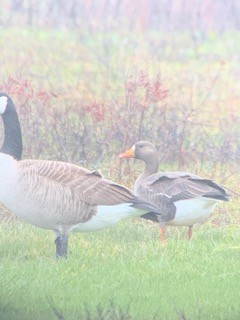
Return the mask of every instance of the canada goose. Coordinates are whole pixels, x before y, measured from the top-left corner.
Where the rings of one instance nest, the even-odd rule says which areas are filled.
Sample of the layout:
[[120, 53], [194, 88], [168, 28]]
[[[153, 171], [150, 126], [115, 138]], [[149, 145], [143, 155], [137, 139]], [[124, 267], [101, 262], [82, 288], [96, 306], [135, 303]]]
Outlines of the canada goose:
[[2, 116], [4, 127], [4, 139], [3, 144], [0, 150], [0, 201], [4, 204], [20, 218], [35, 226], [42, 228], [50, 229], [56, 232], [56, 257], [67, 257], [68, 236], [71, 231], [87, 232], [103, 229], [119, 222], [120, 220], [140, 215], [149, 211], [157, 212], [155, 206], [135, 196], [131, 190], [108, 180], [104, 179], [99, 171], [91, 171], [73, 164], [56, 161], [34, 160], [21, 160], [22, 152], [22, 141], [20, 125], [17, 113], [12, 100], [8, 95], [0, 92], [0, 113]]
[[146, 200], [158, 205], [159, 195], [166, 195], [170, 201], [165, 211], [160, 211], [162, 215], [157, 215], [150, 213], [143, 215], [143, 218], [152, 220], [160, 223], [161, 229], [161, 240], [166, 243], [166, 225], [179, 226], [188, 226], [188, 237], [191, 238], [192, 234], [192, 228], [195, 223], [201, 222], [209, 216], [219, 201], [229, 201], [229, 196], [223, 188], [213, 181], [209, 179], [205, 179], [193, 174], [186, 172], [158, 172], [159, 163], [157, 150], [153, 144], [147, 141], [139, 141], [133, 145], [131, 149], [119, 155], [120, 158], [135, 158], [145, 161], [145, 171], [136, 179], [134, 187], [134, 192]]

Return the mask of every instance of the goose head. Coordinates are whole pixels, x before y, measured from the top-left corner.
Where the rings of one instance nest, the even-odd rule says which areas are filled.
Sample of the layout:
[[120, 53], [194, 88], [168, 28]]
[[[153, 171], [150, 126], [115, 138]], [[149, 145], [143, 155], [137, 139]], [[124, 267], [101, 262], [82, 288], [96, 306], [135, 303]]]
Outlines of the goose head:
[[130, 149], [119, 155], [119, 158], [134, 158], [139, 159], [145, 162], [148, 162], [154, 158], [158, 158], [158, 154], [157, 150], [154, 145], [150, 142], [146, 141], [140, 141], [136, 143], [130, 148]]
[[145, 171], [143, 178], [157, 172], [158, 170], [159, 161], [157, 149], [155, 147], [151, 142], [145, 141], [140, 141], [136, 143], [135, 143], [130, 149], [124, 152], [119, 155], [119, 158], [135, 158], [141, 160], [145, 162]]

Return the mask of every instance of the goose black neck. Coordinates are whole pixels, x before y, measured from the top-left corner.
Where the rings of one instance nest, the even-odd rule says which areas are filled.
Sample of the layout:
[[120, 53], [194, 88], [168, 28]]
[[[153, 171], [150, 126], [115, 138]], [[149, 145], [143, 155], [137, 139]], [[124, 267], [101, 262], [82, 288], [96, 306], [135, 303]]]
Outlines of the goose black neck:
[[4, 127], [4, 139], [3, 144], [0, 150], [1, 153], [9, 154], [10, 155], [17, 160], [20, 160], [22, 156], [22, 141], [21, 130], [18, 116], [14, 105], [11, 99], [8, 96], [8, 102], [6, 110], [4, 114], [2, 115]]

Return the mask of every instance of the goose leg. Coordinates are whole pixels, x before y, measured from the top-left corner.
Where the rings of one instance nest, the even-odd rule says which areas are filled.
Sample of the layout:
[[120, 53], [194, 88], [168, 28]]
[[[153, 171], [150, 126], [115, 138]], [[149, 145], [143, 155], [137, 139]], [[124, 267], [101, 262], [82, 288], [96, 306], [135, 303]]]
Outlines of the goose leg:
[[188, 235], [189, 241], [191, 239], [192, 235], [193, 224], [192, 226], [191, 224], [188, 228]]
[[167, 243], [166, 234], [166, 226], [162, 226], [160, 230], [161, 230], [161, 240], [163, 244], [166, 244]]
[[67, 258], [68, 241], [68, 235], [62, 234], [64, 235], [58, 235], [55, 241], [56, 245], [56, 257], [57, 259], [62, 258]]

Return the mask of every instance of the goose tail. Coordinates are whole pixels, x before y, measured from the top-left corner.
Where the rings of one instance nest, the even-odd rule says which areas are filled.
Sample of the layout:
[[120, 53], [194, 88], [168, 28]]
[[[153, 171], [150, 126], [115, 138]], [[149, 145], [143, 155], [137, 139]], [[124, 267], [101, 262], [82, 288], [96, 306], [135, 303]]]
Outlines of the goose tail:
[[159, 194], [154, 197], [153, 201], [149, 201], [144, 199], [140, 197], [135, 197], [132, 202], [131, 206], [140, 209], [145, 210], [148, 212], [154, 213], [160, 215], [164, 214], [164, 212], [170, 210], [174, 210], [175, 212], [175, 206], [171, 200], [168, 196], [161, 194]]

